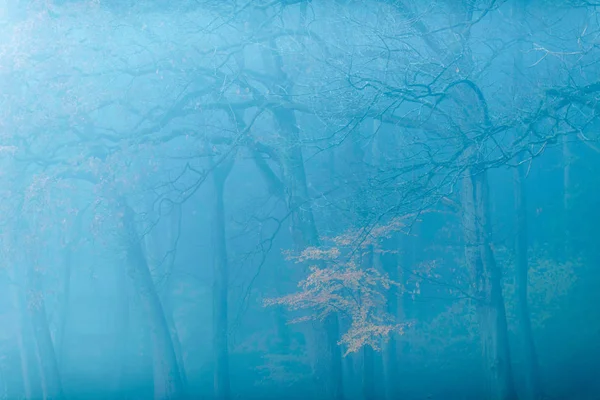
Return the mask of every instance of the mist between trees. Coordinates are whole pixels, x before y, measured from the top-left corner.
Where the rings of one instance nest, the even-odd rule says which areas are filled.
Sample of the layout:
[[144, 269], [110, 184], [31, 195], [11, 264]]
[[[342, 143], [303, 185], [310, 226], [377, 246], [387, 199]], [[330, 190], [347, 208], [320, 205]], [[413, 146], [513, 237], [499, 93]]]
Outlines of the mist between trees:
[[0, 12], [0, 399], [162, 399], [484, 400], [600, 399], [597, 373], [600, 356], [600, 248], [597, 237], [600, 220], [600, 8], [592, 1], [495, 0], [349, 1], [340, 0], [2, 1]]

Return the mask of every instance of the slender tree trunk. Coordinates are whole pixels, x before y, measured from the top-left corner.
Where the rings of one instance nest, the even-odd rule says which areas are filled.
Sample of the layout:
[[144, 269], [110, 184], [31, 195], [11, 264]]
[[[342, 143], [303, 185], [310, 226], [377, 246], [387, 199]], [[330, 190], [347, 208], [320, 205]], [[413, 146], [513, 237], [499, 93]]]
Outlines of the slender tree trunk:
[[[165, 297], [167, 320], [171, 330], [171, 334], [178, 363], [180, 370], [180, 375], [185, 390], [187, 387], [187, 376], [183, 351], [181, 346], [181, 342], [174, 315], [175, 311], [173, 303], [173, 293], [172, 286], [174, 280], [172, 276], [175, 266], [175, 258], [174, 253], [169, 257], [170, 261], [170, 267], [168, 273], [169, 274], [168, 279]], [[171, 215], [170, 218], [170, 224], [168, 232], [168, 242], [170, 245], [169, 251], [175, 251], [175, 246], [177, 246], [178, 239], [177, 239], [180, 233], [181, 215], [181, 210], [178, 206]]]
[[[2, 238], [8, 254], [8, 260], [12, 263], [12, 267], [7, 268], [8, 277], [11, 283], [10, 287], [11, 297], [14, 309], [17, 314], [15, 330], [20, 359], [20, 366], [24, 400], [28, 400], [32, 398], [32, 394], [30, 362], [28, 347], [26, 343], [26, 338], [29, 337], [29, 323], [25, 297], [23, 287], [22, 270], [17, 267], [19, 263], [19, 259], [16, 255], [14, 235], [10, 233]], [[17, 231], [13, 227], [12, 232]]]
[[563, 217], [564, 243], [563, 258], [566, 262], [573, 256], [573, 249], [571, 224], [572, 196], [572, 178], [571, 167], [573, 155], [572, 154], [568, 136], [564, 135], [562, 138], [562, 152], [563, 174]]
[[516, 168], [514, 173], [515, 177], [515, 204], [517, 220], [516, 225], [515, 245], [516, 251], [516, 278], [517, 312], [519, 329], [522, 345], [524, 361], [524, 367], [526, 386], [526, 400], [536, 400], [540, 398], [541, 394], [539, 376], [539, 370], [535, 345], [533, 337], [527, 293], [528, 283], [528, 232], [526, 210], [525, 178], [522, 166]]
[[46, 400], [61, 399], [63, 396], [63, 392], [58, 364], [45, 309], [45, 303], [40, 273], [34, 262], [29, 262], [27, 281], [28, 281], [27, 301], [33, 329], [33, 333], [36, 345], [36, 355], [38, 359], [40, 370], [40, 376], [43, 398]]
[[[351, 394], [360, 392], [360, 387], [362, 384], [361, 380], [357, 374], [357, 370], [361, 369], [357, 365], [357, 359], [360, 354], [358, 353], [350, 353], [343, 358], [343, 369], [345, 389], [348, 394], [348, 398], [355, 398]], [[342, 327], [344, 331], [348, 329], [350, 325], [349, 321], [340, 320], [341, 325], [343, 323]]]
[[487, 176], [487, 172], [471, 167], [463, 181], [463, 194], [464, 218], [466, 245], [466, 258], [475, 282], [476, 311], [479, 325], [486, 384], [486, 398], [493, 400], [513, 400], [517, 398], [513, 380], [505, 307], [502, 292], [501, 272], [495, 261], [494, 255], [491, 247], [491, 228], [489, 214], [489, 198]]
[[11, 279], [15, 282], [12, 286], [11, 290], [12, 294], [13, 302], [15, 309], [18, 314], [16, 330], [17, 334], [17, 344], [19, 352], [21, 373], [24, 399], [28, 400], [32, 398], [32, 390], [31, 386], [29, 352], [24, 339], [28, 336], [27, 326], [29, 321], [26, 319], [27, 313], [23, 294], [16, 282], [15, 274], [11, 274]]
[[[168, 225], [164, 229], [167, 233], [163, 237], [157, 238], [150, 233], [145, 235], [144, 240], [146, 258], [152, 270], [158, 270], [162, 267], [161, 273], [166, 277], [162, 294], [159, 295], [169, 329], [179, 369], [183, 389], [185, 392], [187, 385], [187, 378], [178, 330], [174, 318], [173, 293], [172, 289], [175, 251], [175, 246], [177, 245], [176, 234], [179, 231], [180, 211], [179, 207], [175, 207], [168, 218]], [[162, 234], [162, 229], [157, 229]]]
[[69, 244], [64, 250], [64, 266], [62, 288], [62, 296], [60, 306], [60, 317], [57, 335], [58, 361], [60, 370], [63, 369], [65, 361], [66, 347], [65, 342], [66, 328], [69, 312], [70, 290], [71, 272], [73, 251], [71, 246]]
[[[280, 347], [280, 351], [284, 353], [289, 353], [291, 342], [291, 337], [290, 328], [288, 324], [288, 319], [284, 307], [280, 306], [275, 308], [274, 313], [275, 324], [277, 331], [278, 344]], [[277, 272], [277, 276], [282, 276], [286, 273], [284, 269], [285, 262], [279, 254], [275, 254], [277, 266], [276, 268]], [[284, 293], [281, 287], [282, 283], [277, 283], [276, 290], [277, 297], [282, 297]]]
[[363, 394], [364, 400], [376, 400], [375, 379], [375, 356], [373, 348], [368, 345], [363, 347]]
[[[179, 367], [179, 371], [182, 383], [183, 389], [185, 391], [187, 387], [187, 374], [186, 372], [184, 356], [179, 335], [179, 333], [174, 317], [173, 312], [173, 308], [169, 299], [165, 300], [165, 306], [166, 310], [165, 314], [170, 331], [174, 349], [177, 361]], [[168, 293], [167, 295], [169, 298], [170, 296]]]
[[114, 340], [115, 357], [117, 358], [118, 368], [115, 368], [115, 377], [113, 391], [115, 394], [115, 398], [124, 398], [128, 392], [128, 388], [129, 338], [130, 297], [129, 280], [126, 272], [121, 267], [116, 271], [118, 280], [117, 293], [117, 328]]
[[[398, 373], [398, 340], [399, 338], [397, 334], [392, 333], [388, 341], [385, 346], [383, 355], [384, 359], [385, 397], [388, 400], [392, 400], [397, 397]], [[403, 306], [403, 294], [399, 291], [397, 286], [392, 285], [387, 293], [386, 310], [389, 314], [394, 317], [396, 323], [401, 323], [404, 319], [402, 314]], [[381, 256], [381, 262], [384, 270], [392, 281], [399, 282], [399, 278], [402, 274], [401, 266], [398, 261], [398, 255], [394, 253], [384, 252]], [[396, 250], [391, 245], [399, 241], [393, 240], [386, 240], [384, 244], [386, 250]]]
[[[524, 363], [523, 370], [525, 377], [525, 400], [537, 400], [541, 398], [541, 386], [539, 378], [539, 369], [535, 345], [533, 337], [527, 292], [528, 288], [528, 246], [527, 202], [525, 180], [525, 165], [519, 165], [514, 170], [514, 193], [516, 217], [515, 251], [516, 255], [516, 273], [517, 315], [520, 339]], [[523, 54], [522, 44], [516, 48], [513, 71], [513, 97], [517, 103], [516, 105], [520, 106], [522, 95], [520, 81], [523, 76]], [[527, 0], [515, 0], [513, 6], [514, 18], [519, 24], [526, 25], [526, 18], [525, 9]], [[521, 154], [517, 161], [524, 162]], [[519, 34], [525, 33], [519, 30]]]
[[[364, 400], [376, 400], [375, 367], [375, 356], [373, 348], [369, 345], [365, 345], [362, 350], [363, 362], [362, 369], [363, 375], [362, 379], [363, 389], [363, 396]], [[367, 249], [365, 249], [362, 258], [362, 267], [366, 270], [373, 267], [374, 255], [373, 246], [369, 245]]]
[[136, 232], [132, 210], [123, 199], [122, 204], [124, 216], [123, 218], [126, 238], [126, 256], [129, 273], [133, 280], [144, 309], [149, 320], [153, 352], [154, 399], [158, 400], [179, 399], [183, 391], [181, 379], [170, 332], [158, 294], [154, 285], [140, 239]]
[[227, 161], [226, 165], [218, 165], [213, 174], [213, 180], [215, 189], [214, 218], [213, 230], [214, 234], [213, 285], [213, 328], [214, 398], [220, 400], [226, 400], [230, 398], [229, 362], [228, 343], [228, 269], [225, 224], [224, 191], [224, 185], [231, 168], [231, 163]]

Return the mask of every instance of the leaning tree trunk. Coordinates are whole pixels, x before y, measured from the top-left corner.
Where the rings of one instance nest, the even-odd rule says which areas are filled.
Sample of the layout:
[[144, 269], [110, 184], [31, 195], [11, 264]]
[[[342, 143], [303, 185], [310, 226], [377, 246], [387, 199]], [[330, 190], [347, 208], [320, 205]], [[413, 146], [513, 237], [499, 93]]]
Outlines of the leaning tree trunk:
[[492, 400], [513, 400], [517, 398], [513, 380], [508, 337], [508, 332], [505, 307], [502, 292], [502, 280], [500, 268], [496, 264], [491, 245], [491, 227], [489, 215], [489, 198], [487, 176], [487, 171], [473, 166], [467, 170], [468, 175], [463, 179], [463, 212], [466, 244], [466, 259], [474, 279], [476, 312], [479, 325], [486, 390], [486, 398]]
[[181, 344], [180, 336], [175, 319], [175, 308], [173, 302], [173, 288], [172, 288], [174, 280], [172, 277], [175, 266], [175, 250], [178, 243], [181, 227], [181, 206], [177, 206], [171, 215], [169, 220], [170, 224], [169, 229], [168, 242], [171, 246], [169, 250], [173, 252], [170, 258], [170, 267], [168, 283], [166, 291], [167, 301], [166, 299], [167, 309], [167, 319], [170, 327], [176, 355], [180, 370], [180, 374], [185, 389], [188, 383], [187, 378], [184, 355]]
[[125, 252], [129, 274], [132, 278], [149, 322], [153, 351], [154, 400], [178, 399], [182, 395], [183, 389], [176, 357], [168, 326], [161, 303], [152, 278], [139, 236], [136, 231], [133, 213], [132, 209], [122, 200], [121, 204], [123, 215], [123, 223], [126, 245]]
[[[180, 221], [180, 210], [179, 206], [173, 206], [173, 210], [169, 215], [167, 219], [167, 226], [161, 229], [156, 229], [162, 236], [167, 236], [159, 239], [150, 233], [146, 234], [144, 238], [144, 248], [147, 260], [152, 270], [157, 270], [163, 265], [161, 272], [166, 277], [162, 293], [159, 297], [163, 306], [164, 314], [168, 324], [178, 365], [183, 390], [185, 391], [187, 387], [187, 377], [179, 333], [176, 324], [174, 316], [173, 291], [173, 278], [174, 260]], [[166, 231], [166, 235], [162, 230]]]

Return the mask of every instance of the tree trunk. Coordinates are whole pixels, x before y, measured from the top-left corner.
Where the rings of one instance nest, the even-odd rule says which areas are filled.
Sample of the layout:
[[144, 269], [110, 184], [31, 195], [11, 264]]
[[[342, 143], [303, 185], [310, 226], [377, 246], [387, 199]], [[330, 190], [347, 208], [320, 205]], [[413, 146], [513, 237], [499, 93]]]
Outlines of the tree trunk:
[[24, 339], [28, 336], [28, 328], [27, 330], [28, 321], [26, 317], [27, 313], [25, 303], [24, 296], [16, 281], [15, 274], [11, 274], [11, 279], [16, 282], [11, 286], [14, 308], [18, 314], [16, 330], [17, 334], [17, 344], [19, 352], [22, 382], [23, 388], [24, 400], [28, 400], [32, 398], [32, 392], [30, 376], [30, 371], [29, 352]]
[[523, 352], [526, 389], [526, 400], [536, 400], [541, 397], [538, 362], [531, 324], [527, 293], [528, 283], [528, 232], [526, 212], [526, 198], [523, 166], [520, 166], [515, 169], [514, 175], [515, 179], [514, 185], [515, 189], [515, 204], [517, 220], [516, 223], [515, 247], [516, 251], [516, 278], [517, 312], [518, 322]]
[[[286, 135], [287, 142], [284, 146], [286, 154], [282, 155], [283, 165], [284, 183], [287, 193], [287, 203], [292, 215], [292, 236], [297, 250], [312, 246], [318, 247], [320, 243], [314, 216], [310, 206], [303, 157], [300, 145], [300, 136], [295, 115], [291, 110], [279, 108], [273, 111], [277, 125]], [[313, 365], [318, 386], [323, 386], [320, 390], [324, 390], [325, 398], [332, 399], [343, 399], [343, 382], [341, 352], [338, 344], [339, 336], [339, 323], [337, 314], [329, 314], [321, 327], [316, 326], [316, 330], [325, 329], [324, 348], [320, 348], [319, 342], [311, 345]]]
[[363, 347], [363, 394], [364, 400], [376, 400], [375, 379], [375, 356], [374, 351], [372, 347], [367, 345]]
[[213, 331], [214, 395], [215, 399], [222, 400], [227, 400], [230, 396], [228, 339], [228, 267], [225, 226], [224, 191], [224, 185], [233, 163], [228, 161], [225, 165], [216, 166], [213, 177], [215, 192], [213, 237], [214, 241], [213, 270]]
[[134, 226], [133, 210], [123, 201], [122, 205], [124, 214], [123, 218], [126, 238], [126, 255], [128, 271], [134, 282], [143, 307], [149, 320], [153, 350], [154, 397], [156, 400], [177, 399], [182, 395], [182, 384], [176, 357], [168, 326], [161, 303], [151, 276], [147, 261], [143, 251], [142, 244]]
[[[398, 335], [393, 332], [385, 346], [383, 355], [384, 359], [385, 397], [387, 400], [391, 400], [397, 398], [398, 360]], [[389, 315], [393, 316], [396, 323], [400, 323], [405, 319], [402, 314], [403, 306], [403, 294], [399, 291], [397, 286], [392, 285], [387, 292], [386, 310]], [[384, 270], [392, 281], [399, 282], [402, 275], [402, 267], [398, 261], [398, 255], [393, 253], [385, 252], [381, 255], [381, 262]], [[399, 241], [386, 240], [384, 243], [384, 250], [395, 250], [391, 244]]]
[[60, 317], [57, 335], [58, 361], [60, 369], [64, 368], [66, 348], [65, 342], [66, 328], [69, 311], [70, 291], [71, 272], [73, 251], [71, 246], [69, 243], [64, 250], [64, 266], [62, 288], [62, 295], [60, 305]]
[[[319, 246], [319, 237], [312, 210], [308, 190], [300, 137], [300, 131], [294, 111], [281, 107], [275, 107], [271, 109], [276, 123], [284, 138], [282, 159], [283, 179], [287, 204], [292, 216], [291, 230], [296, 249], [303, 249], [309, 246]], [[339, 336], [339, 323], [337, 314], [329, 314], [323, 323], [316, 323], [316, 332], [315, 337], [308, 337], [307, 341], [313, 365], [314, 377], [317, 383], [317, 398], [336, 399], [343, 399], [343, 379], [341, 350], [338, 344]], [[266, 69], [270, 71], [276, 83], [271, 90], [285, 101], [292, 100], [290, 95], [293, 91], [293, 82], [285, 72], [282, 58], [275, 40], [271, 40], [267, 49], [263, 49], [263, 61]], [[305, 24], [306, 20], [307, 6], [303, 4], [300, 11], [303, 16], [300, 20], [300, 25]], [[324, 339], [320, 340], [316, 338], [324, 330]], [[299, 64], [307, 61], [303, 59], [298, 59]]]
[[173, 294], [172, 288], [173, 282], [173, 276], [175, 247], [177, 244], [175, 233], [179, 231], [180, 215], [180, 208], [174, 206], [173, 210], [167, 219], [168, 225], [167, 227], [156, 229], [160, 234], [167, 233], [163, 237], [157, 238], [153, 234], [149, 233], [144, 236], [144, 241], [146, 258], [152, 270], [158, 270], [162, 267], [161, 273], [166, 277], [163, 290], [159, 297], [163, 306], [164, 313], [170, 332], [171, 338], [177, 361], [183, 390], [187, 388], [187, 378], [178, 330], [174, 319]]
[[508, 338], [508, 332], [505, 307], [502, 292], [501, 272], [495, 261], [494, 255], [491, 247], [491, 227], [489, 215], [489, 200], [487, 174], [486, 170], [478, 170], [473, 166], [467, 171], [469, 175], [463, 179], [463, 199], [466, 248], [466, 259], [474, 279], [476, 310], [479, 325], [485, 376], [486, 398], [493, 400], [513, 400], [517, 398], [514, 386]]
[[[179, 334], [175, 321], [171, 304], [171, 300], [165, 300], [166, 306], [165, 304], [166, 309], [165, 314], [170, 331], [174, 349], [179, 369], [180, 376], [182, 383], [183, 390], [185, 391], [187, 387], [187, 375], [185, 366], [185, 362]], [[169, 293], [166, 295], [170, 297]]]
[[[3, 239], [8, 255], [7, 261], [11, 263], [12, 267], [7, 268], [8, 279], [11, 283], [10, 290], [14, 309], [17, 314], [15, 330], [20, 359], [20, 366], [24, 400], [28, 400], [32, 398], [32, 392], [30, 364], [30, 353], [25, 339], [29, 336], [30, 332], [28, 328], [29, 324], [25, 295], [23, 288], [23, 283], [22, 270], [16, 266], [20, 264], [17, 256], [15, 242], [13, 234], [7, 234]], [[14, 226], [11, 226], [13, 233], [17, 230]]]
[[[537, 400], [541, 398], [541, 390], [538, 363], [531, 323], [527, 292], [528, 288], [528, 236], [527, 211], [527, 202], [525, 180], [525, 165], [518, 165], [514, 170], [514, 194], [516, 218], [515, 251], [516, 255], [515, 274], [517, 301], [517, 318], [524, 364], [523, 369], [525, 381], [525, 400]], [[515, 52], [513, 71], [513, 98], [517, 100], [516, 106], [520, 107], [522, 95], [520, 81], [524, 75], [523, 70], [523, 50], [520, 43]], [[513, 18], [521, 24], [526, 26], [526, 17], [525, 10], [527, 0], [515, 0], [513, 7]], [[516, 159], [520, 162], [524, 162], [522, 154]], [[518, 32], [519, 35], [526, 32]]]
[[129, 347], [129, 340], [130, 294], [129, 280], [126, 271], [119, 267], [116, 272], [118, 281], [117, 292], [117, 303], [116, 308], [117, 316], [116, 321], [117, 327], [114, 339], [114, 352], [118, 368], [115, 368], [115, 375], [113, 391], [115, 394], [115, 398], [124, 397], [127, 395], [128, 391]]
[[[375, 367], [375, 358], [374, 349], [369, 345], [365, 345], [362, 350], [363, 366], [363, 377], [362, 381], [363, 387], [363, 396], [364, 400], [376, 400]], [[373, 246], [369, 245], [364, 251], [362, 258], [362, 268], [367, 270], [373, 267], [374, 255]]]
[[572, 207], [572, 181], [571, 174], [572, 154], [568, 136], [562, 136], [562, 152], [563, 174], [563, 218], [564, 240], [563, 259], [566, 261], [570, 260], [573, 255], [573, 249], [571, 223], [570, 219]]
[[[172, 274], [175, 267], [174, 260], [174, 252], [170, 259], [168, 275], [169, 273], [166, 290], [165, 297], [167, 321], [171, 330], [171, 334], [178, 363], [182, 382], [184, 389], [187, 388], [187, 375], [185, 365], [184, 355], [181, 346], [181, 342], [174, 315], [175, 312], [173, 302], [173, 292], [172, 288], [173, 282]], [[168, 229], [168, 242], [170, 246], [169, 251], [174, 251], [178, 241], [178, 235], [180, 234], [181, 214], [181, 209], [179, 205], [170, 216], [170, 225]]]
[[[284, 307], [278, 306], [273, 310], [277, 335], [279, 351], [283, 353], [289, 353], [291, 342], [291, 334], [287, 316]], [[276, 257], [274, 261], [276, 264], [276, 271], [277, 276], [282, 276], [286, 273], [285, 269], [285, 262], [279, 251], [274, 256]], [[281, 287], [284, 282], [277, 282], [275, 289], [277, 297], [281, 297], [285, 294]]]
[[33, 261], [29, 261], [27, 281], [28, 281], [27, 301], [33, 329], [33, 333], [36, 345], [36, 354], [39, 364], [43, 400], [62, 399], [63, 393], [59, 369], [55, 351], [46, 314], [45, 304], [40, 273], [37, 266]]

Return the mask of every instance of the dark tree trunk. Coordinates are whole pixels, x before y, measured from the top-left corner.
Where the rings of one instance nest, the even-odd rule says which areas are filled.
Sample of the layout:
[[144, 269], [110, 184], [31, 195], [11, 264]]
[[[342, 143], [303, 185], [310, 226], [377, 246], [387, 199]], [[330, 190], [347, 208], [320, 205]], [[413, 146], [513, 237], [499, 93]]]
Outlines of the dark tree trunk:
[[[283, 181], [286, 191], [286, 200], [292, 216], [292, 237], [297, 249], [303, 249], [309, 246], [319, 246], [320, 242], [316, 225], [309, 198], [303, 156], [300, 144], [300, 134], [294, 112], [283, 108], [272, 110], [278, 127], [286, 134], [286, 141], [284, 145], [283, 164]], [[317, 331], [324, 329], [324, 343], [321, 349], [320, 339], [310, 345], [310, 340], [315, 338], [309, 338], [309, 344], [317, 385], [323, 388], [319, 389], [319, 396], [323, 396], [323, 390], [327, 399], [343, 399], [343, 382], [341, 349], [338, 344], [339, 338], [339, 322], [336, 314], [330, 314], [326, 318], [321, 327], [316, 327]]]
[[491, 246], [491, 227], [489, 215], [489, 198], [487, 176], [487, 171], [471, 167], [463, 181], [463, 198], [466, 246], [466, 258], [475, 282], [475, 296], [477, 317], [479, 322], [480, 336], [482, 348], [483, 364], [486, 382], [486, 397], [491, 400], [513, 400], [517, 398], [514, 386], [508, 338], [508, 331], [504, 301], [502, 291], [501, 271], [496, 262]]
[[[276, 107], [271, 109], [277, 126], [281, 132], [284, 139], [282, 154], [283, 184], [288, 207], [292, 217], [291, 227], [293, 240], [297, 249], [303, 249], [308, 246], [319, 246], [319, 237], [312, 210], [308, 190], [300, 137], [300, 131], [294, 111], [283, 107]], [[313, 365], [314, 375], [317, 385], [316, 397], [334, 400], [343, 399], [343, 380], [341, 351], [338, 344], [339, 338], [339, 323], [337, 314], [331, 314], [321, 323], [316, 323], [315, 334], [307, 338], [309, 351]], [[286, 73], [282, 58], [275, 40], [271, 40], [267, 49], [263, 50], [263, 61], [266, 69], [271, 72], [277, 84], [270, 89], [285, 101], [291, 99], [290, 95], [293, 91], [293, 82]], [[301, 6], [301, 12], [304, 16], [301, 20], [305, 22], [307, 8], [305, 4]], [[324, 339], [319, 339], [324, 330]], [[298, 59], [299, 63], [306, 61]]]

